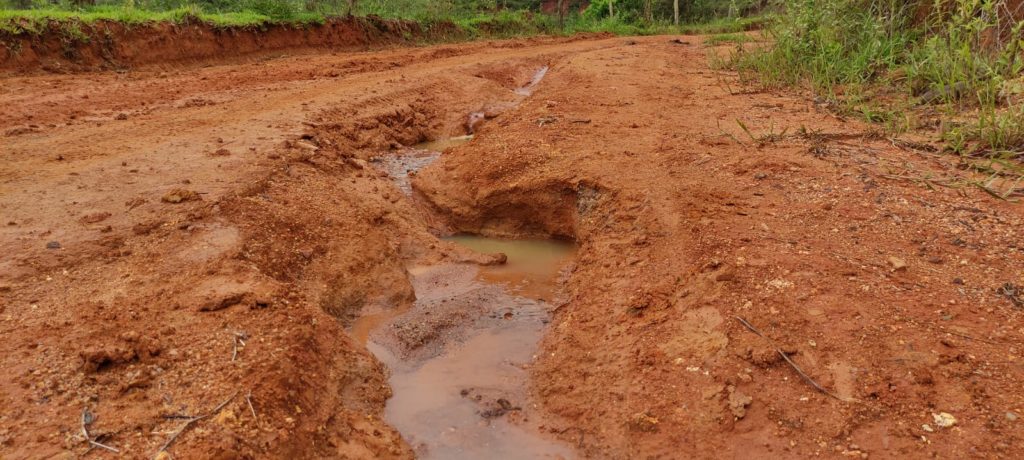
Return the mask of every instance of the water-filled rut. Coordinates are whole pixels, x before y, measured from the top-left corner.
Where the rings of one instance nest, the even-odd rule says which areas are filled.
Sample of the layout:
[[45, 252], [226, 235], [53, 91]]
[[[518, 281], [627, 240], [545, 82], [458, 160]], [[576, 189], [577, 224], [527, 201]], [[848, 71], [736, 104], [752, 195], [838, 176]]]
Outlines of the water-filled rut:
[[453, 242], [477, 250], [504, 253], [508, 259], [505, 265], [480, 267], [467, 264], [445, 264], [411, 269], [417, 300], [408, 311], [384, 322], [371, 332], [368, 347], [388, 368], [393, 395], [386, 407], [385, 420], [398, 429], [419, 455], [425, 458], [568, 458], [573, 453], [568, 447], [540, 435], [539, 418], [529, 397], [527, 372], [550, 314], [551, 299], [557, 297], [559, 273], [569, 264], [575, 249], [571, 244], [534, 240], [512, 241], [475, 237], [454, 237]]

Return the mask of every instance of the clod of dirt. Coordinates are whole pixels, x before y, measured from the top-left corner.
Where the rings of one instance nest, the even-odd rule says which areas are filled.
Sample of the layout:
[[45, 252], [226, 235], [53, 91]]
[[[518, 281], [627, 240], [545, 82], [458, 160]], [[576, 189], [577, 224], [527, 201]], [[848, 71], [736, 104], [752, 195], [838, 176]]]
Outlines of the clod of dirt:
[[191, 303], [198, 306], [198, 312], [210, 312], [217, 311], [237, 305], [244, 304], [253, 308], [264, 308], [270, 305], [274, 297], [278, 294], [277, 287], [272, 283], [257, 278], [249, 279], [234, 279], [223, 277], [213, 277], [198, 285], [193, 293]]
[[211, 156], [229, 156], [231, 155], [231, 151], [225, 148], [221, 148], [211, 153]]
[[635, 414], [628, 423], [629, 429], [633, 431], [644, 432], [654, 432], [658, 430], [659, 419], [647, 412]]
[[729, 390], [728, 402], [730, 410], [737, 420], [744, 418], [746, 413], [746, 409], [752, 402], [752, 398], [731, 386], [730, 385]]
[[201, 199], [200, 195], [196, 192], [190, 190], [178, 188], [171, 191], [164, 195], [161, 199], [163, 202], [175, 204], [190, 201], [196, 201]]
[[111, 213], [107, 212], [95, 212], [86, 215], [81, 218], [80, 222], [84, 224], [91, 224], [100, 222], [107, 219], [107, 218], [111, 217]]
[[88, 373], [96, 372], [110, 366], [127, 363], [134, 361], [139, 357], [135, 350], [120, 346], [108, 346], [106, 347], [85, 350], [79, 353], [83, 360], [83, 369]]
[[164, 220], [152, 220], [154, 221], [142, 222], [135, 224], [132, 228], [132, 232], [136, 235], [142, 236], [150, 233], [164, 224]]
[[204, 312], [216, 311], [224, 309], [242, 302], [246, 295], [244, 292], [232, 292], [211, 297], [199, 307], [199, 311]]
[[122, 121], [129, 119], [127, 114], [122, 112], [123, 113], [120, 113], [115, 116], [115, 120]]
[[508, 258], [506, 254], [502, 253], [497, 253], [493, 254], [488, 254], [489, 257], [484, 259], [481, 265], [489, 266], [498, 265], [503, 265], [507, 263]]

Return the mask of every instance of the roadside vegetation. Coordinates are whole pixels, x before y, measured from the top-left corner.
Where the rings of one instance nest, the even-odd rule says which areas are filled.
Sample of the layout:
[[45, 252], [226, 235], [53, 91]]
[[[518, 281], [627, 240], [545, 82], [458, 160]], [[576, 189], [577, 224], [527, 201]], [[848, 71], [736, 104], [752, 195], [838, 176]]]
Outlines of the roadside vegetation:
[[883, 125], [892, 136], [911, 131], [937, 135], [947, 149], [971, 160], [971, 165], [997, 178], [1019, 184], [1024, 173], [1019, 162], [1024, 158], [1024, 92], [1021, 11], [1012, 11], [1004, 0], [962, 0], [910, 2], [890, 0], [786, 0], [782, 10], [764, 30], [764, 40], [757, 44], [737, 45], [728, 55], [712, 54], [712, 65], [738, 70], [742, 83], [770, 88], [799, 86], [814, 92], [815, 97], [843, 116], [857, 116]]
[[0, 30], [17, 33], [39, 31], [51, 21], [78, 21], [86, 23], [104, 20], [133, 24], [155, 21], [184, 22], [197, 20], [224, 27], [262, 26], [274, 23], [308, 24], [351, 15], [413, 20], [427, 25], [439, 22], [453, 22], [469, 37], [501, 37], [541, 34], [570, 34], [582, 32], [608, 32], [626, 35], [662, 33], [726, 33], [752, 29], [758, 26], [762, 19], [749, 16], [761, 13], [767, 3], [757, 0], [597, 0], [593, 2], [578, 0], [543, 1], [539, 0], [71, 0], [0, 0]]

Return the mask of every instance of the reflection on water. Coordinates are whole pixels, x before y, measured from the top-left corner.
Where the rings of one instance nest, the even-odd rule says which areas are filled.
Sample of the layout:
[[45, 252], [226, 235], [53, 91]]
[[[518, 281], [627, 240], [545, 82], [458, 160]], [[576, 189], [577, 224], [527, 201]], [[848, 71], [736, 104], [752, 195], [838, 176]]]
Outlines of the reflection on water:
[[436, 152], [442, 152], [449, 148], [464, 144], [473, 139], [473, 135], [467, 135], [461, 136], [428, 141], [412, 146], [415, 149]]
[[507, 264], [482, 267], [479, 277], [484, 281], [504, 284], [511, 292], [534, 299], [550, 300], [558, 281], [558, 273], [575, 252], [575, 246], [569, 243], [542, 239], [509, 240], [469, 235], [458, 235], [447, 239], [481, 253], [504, 253], [507, 257]]

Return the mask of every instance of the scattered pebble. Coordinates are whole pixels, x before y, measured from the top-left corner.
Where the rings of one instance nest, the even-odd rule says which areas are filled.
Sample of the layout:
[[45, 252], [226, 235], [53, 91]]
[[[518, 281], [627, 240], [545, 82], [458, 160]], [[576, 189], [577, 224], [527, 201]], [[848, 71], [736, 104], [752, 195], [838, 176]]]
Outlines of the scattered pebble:
[[51, 241], [46, 244], [46, 248], [49, 249], [59, 249], [61, 248], [61, 244], [57, 241]]
[[936, 425], [941, 428], [948, 428], [953, 426], [957, 423], [957, 419], [952, 415], [945, 412], [941, 412], [937, 414], [933, 413], [933, 418]]

